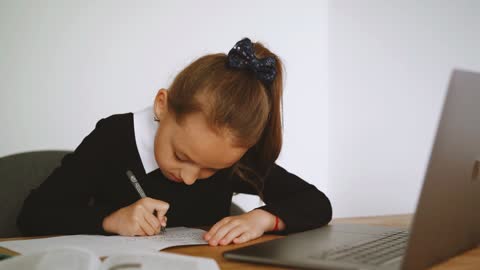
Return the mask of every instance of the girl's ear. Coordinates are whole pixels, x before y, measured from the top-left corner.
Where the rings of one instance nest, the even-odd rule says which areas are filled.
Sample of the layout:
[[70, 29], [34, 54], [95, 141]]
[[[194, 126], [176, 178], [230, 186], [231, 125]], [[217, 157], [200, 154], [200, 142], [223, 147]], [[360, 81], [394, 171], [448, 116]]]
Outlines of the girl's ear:
[[167, 90], [162, 88], [158, 91], [156, 96], [155, 98], [154, 107], [155, 117], [160, 121], [166, 117], [168, 113], [168, 92]]

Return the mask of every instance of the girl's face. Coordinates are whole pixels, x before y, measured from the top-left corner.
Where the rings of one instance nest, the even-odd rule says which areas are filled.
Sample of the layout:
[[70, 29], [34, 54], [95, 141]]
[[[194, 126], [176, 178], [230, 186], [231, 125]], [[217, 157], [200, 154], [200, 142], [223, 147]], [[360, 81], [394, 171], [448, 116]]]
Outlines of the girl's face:
[[176, 122], [172, 113], [168, 111], [167, 104], [167, 97], [168, 93], [165, 89], [161, 89], [158, 93], [155, 102], [155, 112], [160, 122], [155, 139], [154, 145], [155, 157], [161, 171], [165, 177], [172, 181], [192, 185], [198, 179], [202, 179], [207, 178], [215, 174], [218, 170], [230, 167], [244, 155], [248, 148], [238, 147], [233, 146], [231, 138], [227, 132], [220, 134], [215, 133], [208, 125], [204, 115], [201, 113], [196, 113], [186, 116], [182, 124]]

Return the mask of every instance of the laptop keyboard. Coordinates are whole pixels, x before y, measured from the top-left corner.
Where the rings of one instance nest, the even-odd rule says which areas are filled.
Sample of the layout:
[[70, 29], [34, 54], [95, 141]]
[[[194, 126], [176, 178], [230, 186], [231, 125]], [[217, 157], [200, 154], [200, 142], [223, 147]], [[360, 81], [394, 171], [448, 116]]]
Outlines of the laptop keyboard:
[[378, 266], [391, 261], [403, 255], [406, 249], [406, 245], [408, 240], [408, 231], [398, 231], [383, 235], [376, 239], [352, 245], [345, 246], [341, 246], [317, 255], [310, 256], [317, 259], [340, 261], [358, 264], [365, 264]]

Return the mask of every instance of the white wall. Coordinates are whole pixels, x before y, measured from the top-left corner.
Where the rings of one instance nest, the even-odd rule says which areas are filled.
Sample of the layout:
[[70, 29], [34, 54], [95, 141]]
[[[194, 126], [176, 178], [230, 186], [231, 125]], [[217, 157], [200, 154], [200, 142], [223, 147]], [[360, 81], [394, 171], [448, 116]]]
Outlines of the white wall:
[[480, 71], [480, 1], [466, 1], [354, 1], [336, 0], [329, 2], [329, 88], [329, 189], [336, 216], [354, 216], [412, 212], [415, 206], [438, 118], [450, 71], [454, 66]]
[[[90, 132], [98, 119], [113, 114], [137, 110], [151, 104], [156, 90], [169, 84], [176, 73], [196, 57], [213, 52], [227, 52], [236, 41], [245, 36], [262, 41], [283, 58], [287, 68], [285, 102], [285, 144], [279, 163], [327, 192], [333, 203], [335, 216], [356, 216], [411, 212], [415, 205], [450, 69], [455, 66], [480, 70], [479, 38], [480, 8], [478, 1], [352, 1], [341, 0], [327, 1], [202, 1], [70, 1], [54, 0], [40, 3], [35, 1], [1, 0], [0, 8], [0, 156], [25, 151], [44, 149], [72, 149]], [[236, 199], [246, 210], [255, 207], [259, 200], [246, 197]]]
[[[327, 1], [227, 1], [69, 1], [59, 0], [43, 1], [1, 0], [0, 8], [0, 156], [25, 151], [48, 149], [74, 149], [89, 132], [100, 118], [113, 114], [135, 111], [151, 104], [157, 90], [168, 85], [178, 71], [194, 59], [206, 53], [227, 52], [237, 41], [246, 36], [263, 42], [283, 59], [287, 68], [285, 102], [285, 148], [278, 162], [325, 191], [327, 176], [328, 99], [327, 94]], [[256, 206], [259, 200], [237, 198], [246, 209]]]

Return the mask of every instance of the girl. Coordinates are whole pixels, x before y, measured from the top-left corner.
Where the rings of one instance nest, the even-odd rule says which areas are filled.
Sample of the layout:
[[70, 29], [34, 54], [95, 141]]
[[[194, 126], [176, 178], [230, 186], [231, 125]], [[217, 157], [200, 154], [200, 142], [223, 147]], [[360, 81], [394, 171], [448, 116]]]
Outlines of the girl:
[[[281, 105], [282, 101], [282, 64], [278, 57], [262, 45], [245, 38], [237, 43], [227, 55], [220, 53], [200, 57], [178, 74], [169, 88], [158, 90], [153, 106], [139, 112], [114, 115], [99, 121], [94, 129], [73, 152], [64, 157], [61, 164], [37, 189], [33, 190], [25, 201], [17, 222], [20, 229], [26, 235], [69, 234], [91, 234], [152, 235], [158, 233], [162, 226], [171, 226], [202, 226], [215, 224], [203, 237], [212, 246], [246, 242], [259, 237], [266, 232], [292, 233], [319, 227], [331, 221], [332, 212], [329, 200], [321, 191], [274, 163], [282, 147]], [[233, 192], [258, 194], [267, 205], [237, 216], [228, 216]], [[149, 197], [141, 199], [125, 174], [131, 170]]]

